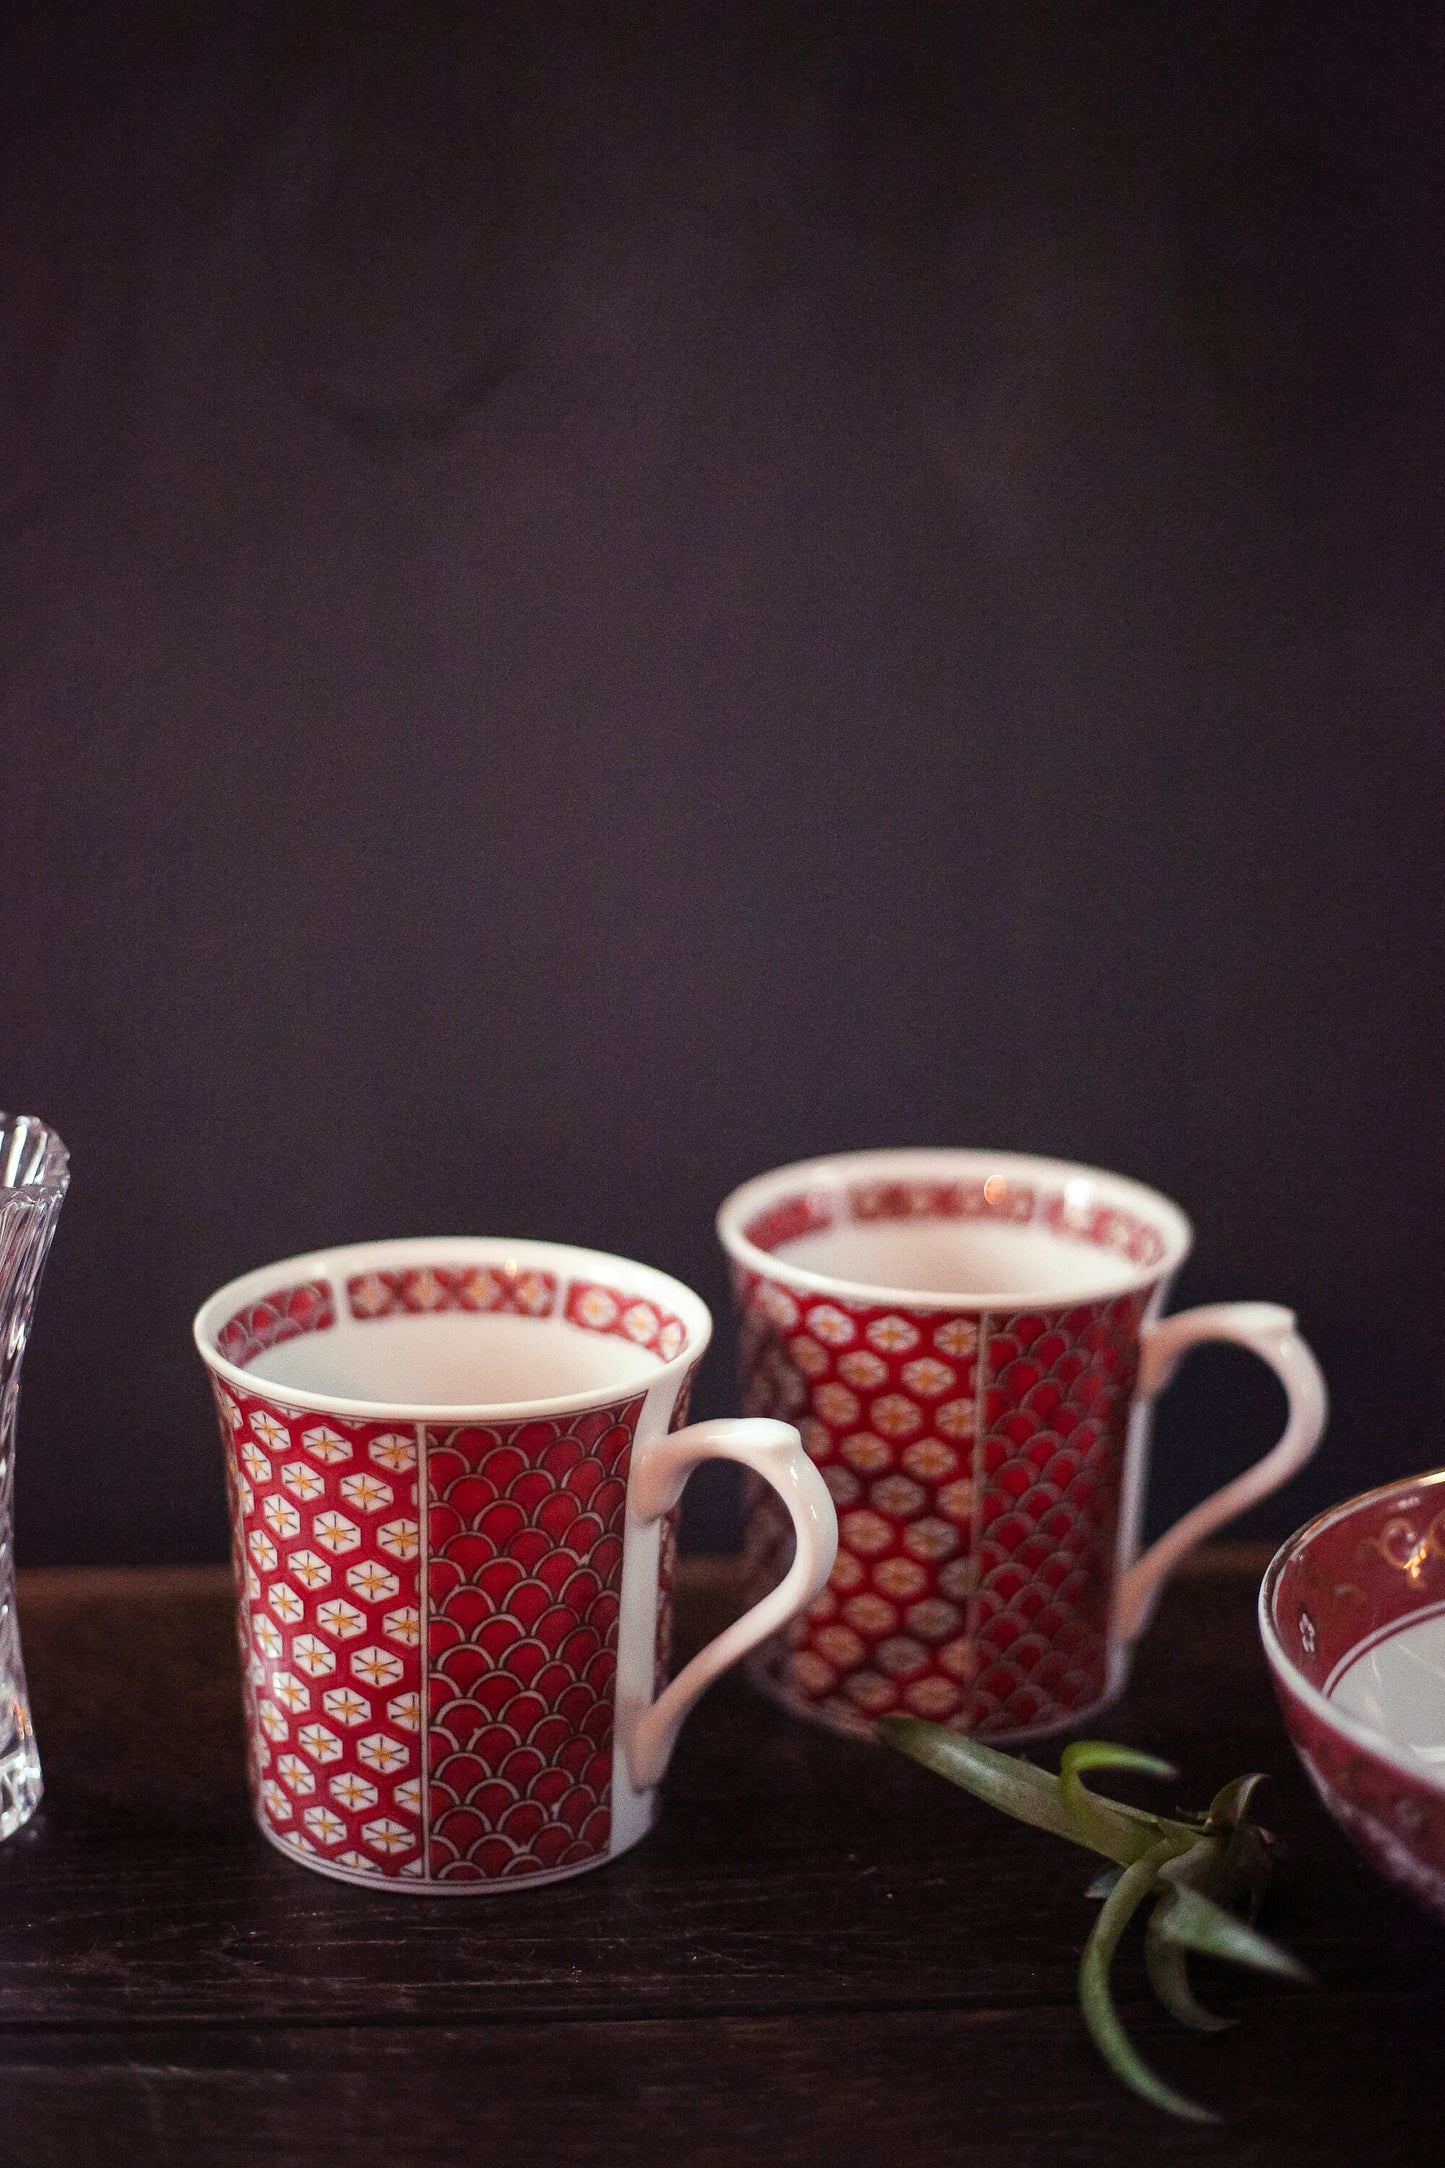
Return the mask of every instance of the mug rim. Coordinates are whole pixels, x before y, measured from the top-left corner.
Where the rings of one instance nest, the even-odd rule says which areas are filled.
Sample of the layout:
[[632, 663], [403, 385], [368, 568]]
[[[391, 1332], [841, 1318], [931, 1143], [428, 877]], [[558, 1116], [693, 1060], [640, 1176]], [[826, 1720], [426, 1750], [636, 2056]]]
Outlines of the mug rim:
[[[1081, 1302], [1109, 1300], [1168, 1281], [1192, 1248], [1193, 1227], [1183, 1210], [1164, 1194], [1132, 1178], [1086, 1164], [1037, 1155], [969, 1147], [902, 1147], [841, 1152], [783, 1166], [748, 1179], [733, 1190], [718, 1209], [714, 1225], [724, 1250], [736, 1263], [794, 1289], [852, 1303], [974, 1313], [1071, 1307]], [[941, 1178], [966, 1179], [989, 1173], [1025, 1180], [1103, 1187], [1109, 1200], [1148, 1214], [1165, 1243], [1163, 1258], [1145, 1267], [1122, 1260], [1117, 1278], [1074, 1289], [1065, 1282], [1044, 1294], [1037, 1290], [951, 1293], [866, 1282], [811, 1270], [754, 1244], [743, 1230], [752, 1216], [800, 1184], [837, 1189], [846, 1181]]]
[[[611, 1253], [537, 1239], [494, 1236], [440, 1236], [382, 1239], [313, 1250], [254, 1269], [224, 1284], [202, 1302], [192, 1322], [193, 1339], [207, 1369], [234, 1389], [290, 1408], [363, 1420], [437, 1424], [490, 1424], [579, 1413], [652, 1391], [667, 1376], [686, 1373], [705, 1354], [714, 1328], [710, 1310], [693, 1290], [660, 1269]], [[449, 1403], [366, 1398], [280, 1384], [231, 1361], [217, 1346], [217, 1334], [236, 1309], [282, 1291], [288, 1279], [327, 1279], [335, 1288], [353, 1272], [380, 1271], [397, 1264], [489, 1264], [512, 1261], [558, 1271], [558, 1277], [621, 1273], [632, 1277], [631, 1291], [645, 1300], [654, 1296], [675, 1305], [684, 1326], [685, 1340], [675, 1355], [666, 1359], [637, 1347], [647, 1366], [629, 1380], [598, 1384], [567, 1394], [508, 1401]]]

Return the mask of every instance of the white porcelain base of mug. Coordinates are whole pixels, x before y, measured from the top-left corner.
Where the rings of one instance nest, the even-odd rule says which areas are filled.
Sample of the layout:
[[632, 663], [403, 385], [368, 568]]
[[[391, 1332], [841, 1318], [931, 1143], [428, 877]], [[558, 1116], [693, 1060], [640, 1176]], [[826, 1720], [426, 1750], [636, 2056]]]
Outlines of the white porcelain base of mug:
[[378, 1894], [448, 1898], [474, 1898], [516, 1894], [548, 1884], [569, 1880], [604, 1867], [625, 1854], [650, 1833], [658, 1817], [655, 1799], [648, 1817], [604, 1854], [572, 1865], [513, 1878], [460, 1880], [382, 1875], [363, 1872], [341, 1866], [287, 1843], [261, 1817], [252, 1815], [257, 1828], [270, 1845], [293, 1864], [333, 1880]]

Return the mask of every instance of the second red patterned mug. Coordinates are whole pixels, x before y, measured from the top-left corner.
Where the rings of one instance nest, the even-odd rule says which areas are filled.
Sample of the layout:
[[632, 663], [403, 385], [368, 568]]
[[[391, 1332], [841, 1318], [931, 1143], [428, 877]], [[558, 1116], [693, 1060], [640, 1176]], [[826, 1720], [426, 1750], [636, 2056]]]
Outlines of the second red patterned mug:
[[[785, 1168], [747, 1182], [721, 1206], [718, 1232], [731, 1261], [741, 1320], [744, 1388], [749, 1412], [796, 1422], [838, 1508], [840, 1545], [828, 1586], [750, 1664], [762, 1687], [796, 1711], [857, 1732], [888, 1712], [911, 1713], [995, 1739], [1070, 1727], [1114, 1696], [1164, 1578], [1188, 1547], [1287, 1480], [1316, 1450], [1327, 1402], [1319, 1368], [1285, 1308], [1233, 1302], [1162, 1316], [1170, 1281], [1191, 1245], [1190, 1223], [1171, 1201], [1133, 1181], [1080, 1165], [988, 1151], [899, 1150], [842, 1155]], [[1288, 1395], [1288, 1424], [1272, 1451], [1193, 1509], [1139, 1555], [1151, 1403], [1188, 1347], [1213, 1339], [1241, 1343], [1274, 1368]], [[787, 1523], [756, 1485], [749, 1523], [750, 1574], [759, 1587], [775, 1579], [787, 1556]]]
[[[791, 1426], [771, 1419], [685, 1423], [690, 1379], [711, 1335], [709, 1311], [687, 1287], [639, 1263], [555, 1244], [478, 1239], [396, 1241], [318, 1252], [254, 1272], [214, 1294], [196, 1317], [195, 1338], [212, 1376], [226, 1448], [253, 1801], [261, 1832], [294, 1860], [361, 1886], [471, 1895], [549, 1881], [605, 1863], [651, 1828], [659, 1782], [683, 1718], [706, 1684], [818, 1594], [833, 1560], [837, 1530], [829, 1495]], [[797, 1546], [787, 1577], [667, 1683], [674, 1514], [689, 1472], [714, 1457], [741, 1461], [775, 1494]]]

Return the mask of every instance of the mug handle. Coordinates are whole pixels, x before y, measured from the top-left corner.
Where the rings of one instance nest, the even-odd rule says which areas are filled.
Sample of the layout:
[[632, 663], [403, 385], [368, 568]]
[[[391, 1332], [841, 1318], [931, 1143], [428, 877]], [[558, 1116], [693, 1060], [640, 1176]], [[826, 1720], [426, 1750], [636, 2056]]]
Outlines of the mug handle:
[[623, 1743], [631, 1784], [639, 1792], [651, 1789], [664, 1773], [682, 1723], [699, 1696], [713, 1680], [812, 1601], [828, 1579], [837, 1549], [837, 1520], [832, 1500], [795, 1427], [765, 1418], [727, 1418], [695, 1423], [644, 1448], [633, 1461], [627, 1515], [646, 1526], [674, 1508], [692, 1471], [707, 1460], [735, 1460], [764, 1478], [781, 1497], [791, 1516], [796, 1537], [795, 1558], [784, 1580], [702, 1649], [651, 1704], [622, 1712]]
[[1197, 1307], [1163, 1319], [1142, 1332], [1136, 1402], [1148, 1402], [1170, 1382], [1181, 1356], [1191, 1347], [1205, 1341], [1229, 1341], [1253, 1351], [1276, 1372], [1287, 1394], [1289, 1419], [1276, 1445], [1253, 1465], [1189, 1511], [1120, 1576], [1114, 1604], [1113, 1637], [1127, 1647], [1147, 1625], [1163, 1581], [1186, 1551], [1227, 1520], [1276, 1489], [1313, 1455], [1327, 1419], [1327, 1389], [1317, 1361], [1298, 1332], [1293, 1312], [1270, 1303], [1238, 1302]]

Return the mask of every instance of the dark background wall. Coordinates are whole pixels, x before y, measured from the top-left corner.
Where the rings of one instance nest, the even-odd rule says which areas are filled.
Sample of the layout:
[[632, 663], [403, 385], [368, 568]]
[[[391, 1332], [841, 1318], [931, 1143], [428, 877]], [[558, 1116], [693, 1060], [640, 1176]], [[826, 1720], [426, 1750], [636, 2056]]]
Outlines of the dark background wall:
[[[407, 1231], [506, 1231], [585, 1241], [660, 1263], [726, 1307], [710, 1213], [740, 1177], [812, 1151], [888, 1142], [996, 1142], [1117, 1165], [1176, 1194], [1199, 1229], [1180, 1300], [1262, 1295], [1296, 1305], [1333, 1384], [1336, 1419], [1317, 1465], [1252, 1524], [1273, 1531], [1372, 1479], [1443, 1460], [1445, 1171], [1436, 1114], [1441, 1053], [1441, 16], [1357, 4], [695, 6], [144, 4], [34, 9], [4, 78], [3, 973], [0, 1102], [53, 1119], [75, 1162], [27, 1366], [20, 1460], [20, 1555], [34, 1561], [218, 1556], [224, 1541], [218, 1454], [188, 1317], [221, 1279], [312, 1244]], [[1156, 1520], [1256, 1451], [1278, 1414], [1272, 1385], [1227, 1355], [1197, 1359], [1162, 1425]], [[729, 1540], [729, 1496], [714, 1488], [693, 1513], [698, 1538]], [[726, 1324], [700, 1407], [733, 1404]]]

